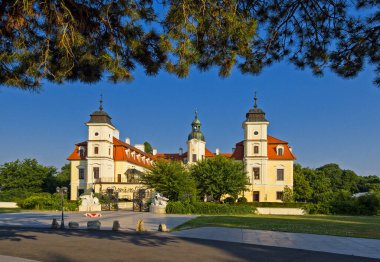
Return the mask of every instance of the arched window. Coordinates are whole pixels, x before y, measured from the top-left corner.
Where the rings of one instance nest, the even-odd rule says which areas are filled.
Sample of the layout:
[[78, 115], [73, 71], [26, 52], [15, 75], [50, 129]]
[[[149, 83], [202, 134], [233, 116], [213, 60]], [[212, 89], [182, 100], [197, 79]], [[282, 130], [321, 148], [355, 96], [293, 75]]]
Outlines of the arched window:
[[100, 147], [96, 146], [94, 148], [94, 154], [98, 154], [99, 152], [99, 148]]
[[258, 154], [259, 152], [259, 147], [260, 146], [256, 145], [254, 147], [254, 154]]
[[277, 155], [279, 156], [283, 156], [284, 152], [284, 147], [282, 145], [278, 145], [276, 148]]

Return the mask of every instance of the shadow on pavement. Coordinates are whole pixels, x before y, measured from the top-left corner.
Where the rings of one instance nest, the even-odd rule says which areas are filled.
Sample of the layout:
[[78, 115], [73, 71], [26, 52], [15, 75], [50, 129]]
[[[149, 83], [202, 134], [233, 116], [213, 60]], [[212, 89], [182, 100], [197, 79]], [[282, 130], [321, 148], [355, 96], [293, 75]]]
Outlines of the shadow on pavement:
[[179, 238], [172, 236], [162, 236], [156, 233], [118, 232], [108, 231], [62, 230], [0, 227], [0, 254], [14, 256], [43, 261], [74, 261], [129, 261], [133, 260], [140, 261], [264, 261], [305, 261], [309, 262], [322, 261], [340, 261], [344, 262], [359, 261], [378, 261], [378, 260], [360, 257], [293, 249], [217, 241], [186, 238]]

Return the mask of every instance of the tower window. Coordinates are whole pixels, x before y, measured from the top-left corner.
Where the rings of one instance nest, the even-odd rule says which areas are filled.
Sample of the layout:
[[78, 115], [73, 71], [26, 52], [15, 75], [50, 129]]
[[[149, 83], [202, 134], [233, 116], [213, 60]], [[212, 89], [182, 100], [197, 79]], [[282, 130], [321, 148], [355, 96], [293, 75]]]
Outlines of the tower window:
[[258, 135], [258, 131], [254, 131], [254, 135]]
[[111, 155], [111, 148], [109, 148], [109, 155]]
[[276, 191], [276, 200], [282, 200], [283, 198], [283, 192], [282, 191], [278, 191], [277, 193]]
[[192, 156], [192, 161], [195, 162], [197, 161], [197, 156], [198, 155], [194, 154]]
[[257, 180], [261, 179], [260, 178], [260, 168], [256, 167], [254, 167], [253, 170], [254, 179]]
[[259, 146], [254, 146], [254, 154], [258, 154], [259, 152]]
[[284, 181], [284, 169], [277, 169], [277, 181]]
[[94, 154], [98, 154], [99, 152], [99, 148], [98, 147], [94, 147]]
[[95, 132], [95, 136], [98, 136], [100, 134], [97, 132]]
[[94, 179], [99, 179], [99, 167], [94, 167], [93, 169]]
[[84, 179], [84, 174], [85, 176], [84, 171], [84, 170], [85, 169], [81, 168], [79, 170], [79, 179]]

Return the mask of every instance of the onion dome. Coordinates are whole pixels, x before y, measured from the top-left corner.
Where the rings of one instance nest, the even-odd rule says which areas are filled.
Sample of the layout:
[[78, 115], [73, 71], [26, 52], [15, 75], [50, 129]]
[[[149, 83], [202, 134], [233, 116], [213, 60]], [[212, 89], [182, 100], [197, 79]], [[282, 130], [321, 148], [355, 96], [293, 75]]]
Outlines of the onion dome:
[[203, 133], [200, 131], [201, 123], [198, 118], [198, 114], [196, 110], [195, 114], [195, 118], [192, 123], [191, 125], [192, 127], [192, 131], [189, 135], [188, 137], [188, 141], [192, 139], [195, 139], [200, 140], [205, 142], [205, 139]]

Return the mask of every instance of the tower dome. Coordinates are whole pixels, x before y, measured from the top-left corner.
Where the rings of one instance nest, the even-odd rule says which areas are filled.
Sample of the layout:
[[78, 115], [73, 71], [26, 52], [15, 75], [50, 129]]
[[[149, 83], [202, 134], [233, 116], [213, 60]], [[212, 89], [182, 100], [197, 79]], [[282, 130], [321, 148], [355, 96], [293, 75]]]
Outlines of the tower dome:
[[104, 111], [103, 110], [102, 102], [103, 104], [102, 96], [102, 94], [101, 97], [99, 101], [99, 103], [100, 101], [99, 110], [94, 112], [90, 115], [90, 120], [86, 123], [105, 123], [110, 125], [113, 126], [112, 122], [111, 121], [112, 118]]
[[257, 98], [256, 93], [255, 91], [254, 104], [254, 108], [251, 108], [246, 114], [246, 122], [268, 122], [268, 121], [265, 117], [265, 112], [261, 109], [257, 107]]
[[200, 140], [205, 142], [205, 139], [203, 134], [200, 130], [201, 124], [200, 120], [198, 118], [198, 114], [196, 110], [195, 115], [195, 117], [191, 125], [192, 127], [192, 131], [189, 135], [188, 137], [188, 141], [192, 139], [195, 139]]

